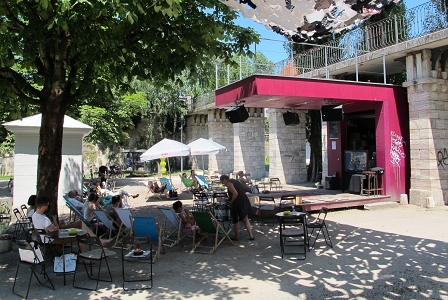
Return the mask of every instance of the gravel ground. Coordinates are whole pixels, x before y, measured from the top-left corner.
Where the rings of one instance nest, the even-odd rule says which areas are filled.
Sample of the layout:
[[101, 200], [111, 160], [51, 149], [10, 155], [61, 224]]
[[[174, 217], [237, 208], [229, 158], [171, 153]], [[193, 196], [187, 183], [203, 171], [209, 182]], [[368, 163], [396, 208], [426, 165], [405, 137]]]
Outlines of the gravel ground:
[[[306, 260], [281, 259], [277, 227], [270, 224], [254, 225], [255, 241], [249, 241], [247, 233], [242, 229], [241, 240], [233, 246], [225, 240], [214, 254], [190, 254], [191, 240], [187, 240], [179, 246], [168, 249], [153, 266], [154, 285], [152, 290], [122, 291], [121, 252], [115, 248], [117, 254], [109, 259], [112, 271], [113, 282], [100, 282], [99, 291], [93, 292], [72, 288], [73, 275], [68, 275], [68, 284], [64, 286], [61, 276], [49, 275], [57, 290], [49, 290], [41, 286], [33, 279], [29, 299], [62, 299], [66, 297], [73, 299], [130, 299], [134, 297], [141, 299], [187, 299], [191, 298], [208, 299], [322, 299], [338, 298], [343, 299], [448, 299], [448, 208], [444, 207], [428, 209], [406, 205], [393, 208], [366, 211], [357, 209], [331, 211], [328, 215], [327, 222], [334, 247], [330, 249], [322, 239], [318, 240], [315, 249], [308, 253]], [[174, 200], [152, 198], [144, 199], [147, 189], [143, 184], [148, 179], [121, 179], [116, 186], [141, 195], [130, 203], [137, 215], [160, 215], [157, 206], [170, 206]], [[17, 248], [15, 245], [12, 252], [0, 254], [0, 281], [4, 282], [0, 299], [12, 299], [19, 298], [11, 293], [17, 262]], [[191, 195], [184, 192], [179, 196], [186, 206], [191, 205]], [[0, 182], [0, 198], [6, 191], [6, 182]], [[23, 287], [26, 275], [19, 281]]]

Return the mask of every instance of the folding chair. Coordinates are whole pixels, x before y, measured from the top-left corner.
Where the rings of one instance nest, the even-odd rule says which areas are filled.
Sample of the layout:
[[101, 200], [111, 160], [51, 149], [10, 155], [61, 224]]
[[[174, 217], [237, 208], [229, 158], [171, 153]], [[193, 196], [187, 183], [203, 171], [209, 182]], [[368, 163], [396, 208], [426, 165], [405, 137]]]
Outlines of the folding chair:
[[132, 228], [133, 236], [136, 237], [149, 236], [152, 243], [158, 243], [157, 253], [153, 256], [153, 263], [158, 258], [160, 258], [160, 252], [166, 253], [165, 252], [163, 237], [161, 228], [158, 226], [157, 221], [155, 217], [145, 216], [131, 216], [132, 224]]
[[31, 219], [26, 216], [26, 212], [24, 215], [18, 208], [13, 208], [13, 212], [16, 218], [16, 222], [14, 227], [13, 238], [13, 239], [17, 239], [23, 232], [25, 235], [25, 239], [29, 241], [28, 230], [33, 227]]
[[[152, 244], [150, 240], [149, 236], [135, 237], [127, 236], [123, 238], [122, 257], [122, 266], [123, 286], [123, 290], [128, 291], [128, 290], [151, 289], [152, 287], [152, 269], [153, 257]], [[127, 288], [125, 285], [126, 282], [138, 282], [142, 283], [147, 281], [150, 281], [150, 285], [146, 287], [136, 288]], [[145, 277], [142, 270], [143, 269], [139, 264], [145, 263], [150, 265], [149, 273]], [[127, 263], [133, 263], [139, 265], [134, 269], [126, 268]], [[135, 250], [140, 250], [141, 254], [136, 256]], [[130, 252], [124, 249], [130, 249]], [[146, 270], [146, 266], [144, 269]]]
[[71, 202], [67, 201], [66, 202], [67, 207], [69, 207], [70, 211], [75, 215], [74, 220], [77, 219], [78, 219], [83, 223], [90, 229], [92, 228], [92, 226], [84, 217], [83, 213], [78, 210]]
[[163, 184], [165, 183], [166, 185], [166, 189], [169, 191], [174, 191], [176, 190], [173, 186], [168, 178], [161, 177], [163, 178], [159, 178], [160, 183]]
[[[308, 246], [308, 236], [306, 226], [306, 213], [299, 213], [298, 215], [294, 215], [284, 216], [279, 218], [279, 233], [281, 250], [282, 260], [285, 254], [290, 255], [300, 255], [292, 259], [302, 260], [306, 259], [306, 253]], [[290, 252], [286, 252], [285, 247], [289, 247], [295, 249]], [[300, 247], [302, 247], [302, 251], [298, 251]]]
[[273, 197], [262, 196], [258, 197], [258, 202], [253, 205], [255, 209], [255, 213], [258, 217], [258, 223], [259, 225], [263, 216], [267, 217], [271, 217], [273, 220], [272, 227], [276, 222], [276, 205], [274, 197]]
[[[106, 257], [117, 254], [115, 252], [110, 250], [104, 249], [99, 238], [95, 236], [90, 236], [87, 234], [82, 235], [77, 235], [78, 249], [82, 249], [81, 244], [85, 245], [85, 252], [78, 252], [77, 257], [77, 267], [81, 261], [84, 265], [88, 278], [96, 280], [96, 285], [95, 289], [79, 286], [75, 284], [76, 280], [76, 275], [79, 269], [77, 268], [75, 269], [73, 281], [73, 287], [88, 290], [97, 290], [99, 281], [112, 282], [112, 277], [108, 262]], [[109, 279], [100, 279], [101, 268], [103, 260], [105, 261], [108, 271]], [[92, 268], [93, 262], [98, 263], [99, 261], [99, 265], [96, 278], [93, 278], [93, 272]], [[90, 270], [90, 274], [86, 264], [89, 264]]]
[[[117, 238], [119, 237], [119, 233], [121, 232], [121, 226], [116, 223], [104, 210], [100, 209], [98, 210], [94, 210], [94, 214], [96, 215], [98, 219], [108, 230], [108, 239], [111, 239], [113, 234], [115, 233]], [[95, 233], [98, 237], [98, 226]], [[103, 234], [102, 237], [106, 237], [106, 234]]]
[[200, 186], [208, 190], [210, 190], [210, 188], [209, 184], [208, 184], [206, 179], [205, 176], [201, 175], [196, 175], [196, 177], [198, 181]]
[[[15, 240], [19, 248], [19, 260], [14, 280], [13, 289], [12, 288], [13, 293], [23, 298], [27, 298], [29, 291], [32, 279], [33, 273], [36, 278], [40, 284], [48, 288], [55, 290], [55, 288], [48, 275], [45, 269], [45, 264], [40, 247], [32, 242], [30, 243], [26, 241], [22, 240]], [[28, 267], [31, 271], [28, 284], [27, 291], [25, 296], [18, 294], [15, 289], [17, 281], [20, 266], [21, 267]], [[43, 274], [43, 278], [48, 280], [51, 286], [46, 285], [39, 279], [38, 275], [35, 270], [39, 265], [41, 268], [41, 274]]]
[[[321, 231], [323, 233], [326, 244], [331, 248], [333, 247], [326, 223], [325, 220], [328, 212], [328, 208], [324, 207], [322, 207], [316, 219], [312, 221], [307, 223], [307, 227], [308, 229], [312, 229], [311, 233], [309, 235], [308, 240], [310, 240], [314, 231], [314, 229], [318, 229], [317, 235], [311, 248], [314, 248], [314, 246], [318, 238]], [[327, 242], [327, 238], [328, 236], [328, 240]]]
[[[197, 244], [195, 242], [196, 235], [194, 235], [193, 240], [193, 249], [189, 252], [192, 253], [196, 252], [210, 254], [214, 253], [221, 243], [227, 238], [233, 246], [234, 244], [229, 235], [231, 228], [227, 231], [226, 231], [217, 219], [213, 215], [211, 212], [192, 212], [196, 224], [200, 229], [203, 235]], [[208, 239], [212, 235], [214, 235], [214, 245], [211, 247], [209, 252], [196, 251], [199, 247], [203, 248], [207, 247], [201, 244], [204, 240]]]
[[198, 211], [204, 211], [208, 210], [211, 204], [211, 203], [207, 194], [208, 193], [200, 192], [194, 192], [193, 195], [193, 210]]
[[281, 186], [279, 178], [270, 178], [269, 180], [270, 188], [271, 192], [273, 188], [277, 190], [281, 188]]
[[[131, 235], [132, 233], [132, 221], [131, 223], [132, 212], [130, 209], [120, 208], [114, 208], [114, 209], [118, 215], [121, 221], [121, 224], [119, 228], [119, 233], [124, 233], [126, 228], [130, 230], [130, 232], [125, 234], [125, 236], [127, 235]], [[119, 241], [120, 242], [118, 238], [115, 243], [112, 247], [114, 248], [118, 248]]]
[[280, 203], [280, 211], [290, 210], [291, 211], [295, 209], [295, 195], [283, 195], [285, 196], [281, 196]]
[[[165, 223], [163, 230], [164, 234], [164, 242], [170, 242], [170, 244], [164, 244], [168, 247], [172, 247], [180, 243], [183, 238], [187, 236], [191, 236], [195, 232], [184, 228], [180, 219], [177, 214], [172, 208], [162, 207], [157, 208], [163, 213], [166, 218]], [[171, 229], [167, 234], [167, 220], [171, 225]]]
[[167, 190], [166, 185], [163, 189], [163, 183], [159, 186], [160, 190], [159, 192], [155, 192], [149, 187], [151, 186], [150, 181], [155, 182], [155, 180], [150, 180], [147, 185], [148, 189], [148, 191], [146, 195], [145, 196], [146, 199], [149, 193], [152, 193], [152, 196], [157, 196], [160, 200], [162, 195], [165, 196], [165, 190]]

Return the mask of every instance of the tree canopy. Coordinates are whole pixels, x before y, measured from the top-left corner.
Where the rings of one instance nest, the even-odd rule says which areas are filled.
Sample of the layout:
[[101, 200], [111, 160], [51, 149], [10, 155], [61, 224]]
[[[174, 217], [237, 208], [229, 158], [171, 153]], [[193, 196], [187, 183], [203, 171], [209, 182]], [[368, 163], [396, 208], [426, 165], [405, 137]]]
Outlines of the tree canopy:
[[[54, 213], [58, 193], [57, 189], [61, 164], [63, 124], [64, 116], [69, 107], [106, 107], [115, 94], [129, 90], [133, 77], [161, 85], [168, 80], [179, 81], [177, 75], [186, 69], [192, 77], [197, 76], [196, 67], [213, 62], [203, 61], [213, 56], [231, 63], [231, 57], [236, 53], [250, 53], [249, 45], [259, 38], [253, 30], [240, 27], [233, 22], [237, 14], [217, 0], [164, 0], [146, 1], [142, 0], [98, 1], [74, 0], [2, 0], [0, 4], [0, 32], [1, 36], [0, 55], [0, 94], [11, 96], [7, 98], [16, 108], [25, 108], [30, 104], [38, 106], [42, 116], [38, 154], [37, 195], [49, 197], [51, 208], [49, 214]], [[91, 113], [101, 114], [100, 110]]]

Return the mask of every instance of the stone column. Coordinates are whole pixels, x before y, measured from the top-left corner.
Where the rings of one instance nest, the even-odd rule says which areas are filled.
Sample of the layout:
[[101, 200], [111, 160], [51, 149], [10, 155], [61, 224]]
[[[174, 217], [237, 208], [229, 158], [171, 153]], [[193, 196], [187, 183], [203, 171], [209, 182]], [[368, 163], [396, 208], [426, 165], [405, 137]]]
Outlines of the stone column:
[[234, 123], [233, 126], [234, 154], [234, 165], [233, 172], [243, 171], [251, 174], [250, 179], [260, 179], [265, 177], [265, 126], [263, 109], [259, 108], [247, 108], [250, 117], [245, 121], [240, 123]]
[[447, 98], [448, 84], [444, 70], [444, 66], [440, 66], [439, 57], [433, 57], [435, 63], [431, 64], [432, 50], [424, 50], [421, 52], [408, 54], [406, 59], [407, 81], [402, 86], [407, 87], [409, 107], [411, 168], [411, 177], [409, 197], [410, 204], [426, 206], [428, 197], [433, 197], [436, 205], [443, 205], [448, 203], [448, 130], [448, 103]]
[[[185, 132], [185, 140], [183, 140], [183, 144], [187, 144], [196, 140], [200, 138], [209, 139], [208, 125], [207, 118], [207, 114], [196, 114], [190, 115], [186, 118], [186, 124], [184, 128]], [[190, 158], [184, 156], [184, 170], [187, 166], [186, 162], [190, 159], [192, 169], [202, 169], [203, 167], [202, 160], [202, 156], [190, 156]], [[204, 167], [207, 171], [208, 163], [208, 158], [204, 156]]]
[[306, 117], [306, 110], [298, 110], [294, 112], [299, 113], [300, 124], [293, 126], [286, 126], [283, 119], [283, 114], [287, 110], [279, 109], [268, 109], [269, 125], [269, 156], [270, 162], [269, 173], [269, 177], [278, 177], [281, 182], [288, 184], [302, 183], [307, 181], [306, 160], [306, 133], [305, 129]]
[[233, 171], [234, 159], [234, 137], [233, 124], [228, 121], [225, 116], [225, 109], [213, 109], [208, 111], [208, 138], [226, 147], [227, 150], [215, 155], [208, 155], [208, 168], [210, 175], [214, 175], [215, 172], [222, 174], [228, 174]]

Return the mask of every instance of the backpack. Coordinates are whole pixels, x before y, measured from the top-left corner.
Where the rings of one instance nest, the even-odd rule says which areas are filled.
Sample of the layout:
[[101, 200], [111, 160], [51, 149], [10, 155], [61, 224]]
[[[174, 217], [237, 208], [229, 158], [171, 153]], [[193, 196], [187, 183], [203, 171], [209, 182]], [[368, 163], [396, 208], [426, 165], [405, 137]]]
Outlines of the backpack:
[[169, 196], [170, 198], [174, 197], [178, 197], [178, 195], [177, 191], [173, 190], [170, 190], [169, 192]]

